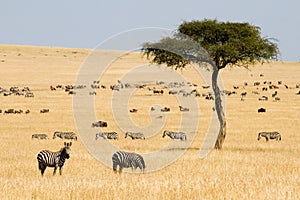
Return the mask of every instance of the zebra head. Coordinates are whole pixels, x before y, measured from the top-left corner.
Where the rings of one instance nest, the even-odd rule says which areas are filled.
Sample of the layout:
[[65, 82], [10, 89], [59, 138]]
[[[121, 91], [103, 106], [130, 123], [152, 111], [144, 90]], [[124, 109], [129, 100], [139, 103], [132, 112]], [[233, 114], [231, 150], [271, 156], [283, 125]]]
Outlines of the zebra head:
[[57, 138], [55, 137], [60, 137], [61, 133], [57, 131], [55, 131], [53, 135], [53, 139]]
[[126, 132], [125, 134], [125, 138], [128, 138], [126, 137], [131, 135], [130, 132]]
[[261, 133], [259, 133], [258, 136], [257, 140], [260, 140], [261, 138]]
[[70, 148], [72, 144], [72, 142], [69, 143], [65, 142], [64, 143], [64, 147], [61, 152], [61, 155], [67, 159], [71, 158], [70, 157], [70, 154], [71, 148]]
[[163, 133], [162, 138], [163, 138], [167, 135], [168, 131], [165, 130]]

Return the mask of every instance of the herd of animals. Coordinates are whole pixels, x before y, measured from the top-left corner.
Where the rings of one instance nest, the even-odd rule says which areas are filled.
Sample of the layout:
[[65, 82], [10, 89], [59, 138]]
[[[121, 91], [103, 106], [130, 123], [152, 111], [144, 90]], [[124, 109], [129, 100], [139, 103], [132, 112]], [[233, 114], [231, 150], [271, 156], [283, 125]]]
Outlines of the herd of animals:
[[[120, 81], [116, 84], [107, 87], [99, 84], [99, 81], [93, 81], [90, 87], [89, 95], [97, 95], [97, 89], [107, 89], [109, 88], [117, 92], [123, 89], [135, 87], [141, 89], [146, 89], [154, 95], [181, 95], [185, 97], [204, 97], [205, 100], [213, 100], [214, 96], [212, 92], [208, 91], [202, 94], [196, 89], [197, 85], [187, 82], [175, 82], [167, 83], [160, 81], [155, 83], [156, 86], [150, 86], [146, 84], [135, 84], [123, 83]], [[58, 151], [56, 152], [45, 150], [40, 151], [37, 156], [38, 164], [39, 169], [43, 175], [47, 167], [54, 167], [53, 176], [56, 172], [57, 168], [59, 168], [60, 176], [62, 173], [62, 169], [66, 160], [70, 158], [70, 153], [72, 142], [65, 142], [63, 147]], [[270, 81], [265, 81], [261, 82], [254, 82], [252, 86], [254, 87], [252, 94], [257, 95], [258, 101], [267, 101], [271, 98], [275, 101], [280, 101], [279, 93], [278, 90], [282, 88], [288, 89], [295, 88], [300, 88], [300, 84], [298, 84], [294, 87], [291, 87], [279, 81], [273, 83]], [[113, 171], [117, 172], [117, 168], [119, 167], [119, 172], [122, 172], [123, 168], [131, 168], [133, 169], [140, 168], [143, 173], [146, 166], [143, 157], [136, 153], [132, 152], [118, 151], [112, 155]], [[12, 95], [29, 97], [34, 98], [33, 92], [27, 87], [20, 89], [14, 86], [9, 89], [4, 89], [0, 87], [0, 92], [5, 96], [12, 96]], [[251, 85], [246, 82], [242, 85], [238, 86], [234, 86], [232, 91], [225, 90], [220, 94], [229, 96], [234, 95], [239, 95], [238, 92], [240, 92], [241, 101], [245, 101], [247, 96], [247, 92], [241, 90], [245, 89]], [[64, 86], [62, 85], [52, 86], [51, 84], [50, 89], [52, 91], [62, 90], [70, 95], [76, 95], [76, 90], [86, 88], [89, 86], [83, 85], [68, 85]], [[260, 140], [263, 136], [266, 141], [272, 140], [281, 141], [281, 134], [276, 131], [272, 132], [260, 132], [257, 139]], [[78, 137], [74, 132], [67, 132], [55, 131], [53, 135], [53, 139], [58, 138], [77, 141]], [[162, 137], [168, 136], [172, 139], [177, 139], [183, 141], [187, 140], [186, 134], [182, 132], [177, 132], [166, 130], [163, 133]], [[100, 138], [118, 140], [120, 135], [116, 132], [100, 132], [95, 134], [95, 141]], [[145, 140], [146, 138], [143, 133], [137, 132], [125, 132], [125, 138], [130, 137], [132, 140], [137, 139]], [[92, 128], [103, 127], [107, 127], [107, 122], [103, 121], [92, 122]], [[4, 114], [21, 114], [24, 110], [17, 110], [10, 108], [4, 111]], [[48, 139], [48, 134], [32, 134], [32, 139]], [[190, 112], [189, 108], [179, 106], [179, 111], [184, 112]], [[170, 112], [170, 108], [164, 107], [160, 112]], [[269, 90], [274, 91], [269, 98], [265, 93]], [[39, 113], [48, 113], [50, 109], [41, 109]], [[131, 114], [139, 111], [136, 108], [129, 110]], [[266, 108], [260, 108], [257, 112], [266, 112]], [[202, 89], [207, 90], [211, 87], [204, 85], [203, 84]], [[191, 90], [182, 89], [184, 86], [188, 86]], [[24, 113], [29, 114], [31, 110], [26, 110]], [[300, 96], [300, 89], [299, 92], [295, 94]], [[259, 96], [262, 92], [265, 95]], [[154, 110], [153, 106], [150, 110]], [[0, 113], [2, 113], [1, 108]]]

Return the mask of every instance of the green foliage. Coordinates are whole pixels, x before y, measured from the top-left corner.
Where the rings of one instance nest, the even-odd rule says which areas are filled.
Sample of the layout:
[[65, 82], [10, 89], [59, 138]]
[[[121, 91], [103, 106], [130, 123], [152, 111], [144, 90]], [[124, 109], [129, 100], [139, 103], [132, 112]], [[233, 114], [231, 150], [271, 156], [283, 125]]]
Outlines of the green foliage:
[[[165, 63], [168, 66], [173, 66], [177, 69], [183, 67], [190, 62], [208, 62], [208, 56], [212, 60], [217, 67], [221, 69], [229, 65], [236, 66], [248, 67], [248, 65], [272, 59], [276, 59], [279, 52], [276, 44], [272, 42], [272, 39], [261, 37], [260, 28], [246, 23], [220, 22], [213, 20], [205, 20], [201, 21], [197, 21], [185, 22], [180, 25], [178, 29], [178, 33], [172, 38], [165, 38], [157, 43], [147, 43], [143, 45], [143, 50], [147, 57], [153, 56], [152, 62], [159, 64]], [[199, 46], [203, 47], [206, 51], [202, 50]], [[197, 42], [198, 46], [194, 44], [192, 44]]]
[[189, 61], [180, 55], [182, 54], [178, 51], [181, 49], [186, 49], [187, 45], [183, 42], [174, 38], [170, 38], [168, 37], [163, 39], [158, 43], [148, 43], [144, 44], [143, 49], [144, 52], [149, 60], [150, 56], [154, 55], [152, 62], [158, 64], [165, 64], [168, 66], [175, 67], [175, 69], [182, 68], [186, 66], [189, 62]]

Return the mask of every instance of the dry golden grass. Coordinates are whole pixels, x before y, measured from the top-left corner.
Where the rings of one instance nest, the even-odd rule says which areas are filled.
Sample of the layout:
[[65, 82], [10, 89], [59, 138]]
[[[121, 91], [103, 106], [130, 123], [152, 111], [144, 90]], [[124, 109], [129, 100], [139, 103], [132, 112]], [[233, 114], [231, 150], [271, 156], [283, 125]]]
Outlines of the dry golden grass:
[[[0, 96], [0, 109], [5, 110], [9, 108], [31, 110], [30, 114], [10, 115], [0, 114], [0, 158], [1, 162], [0, 173], [0, 199], [7, 199], [297, 199], [300, 195], [300, 144], [299, 127], [300, 95], [295, 95], [300, 89], [296, 89], [295, 85], [300, 83], [300, 63], [282, 63], [278, 62], [255, 66], [249, 70], [236, 68], [222, 70], [221, 75], [226, 90], [233, 90], [232, 85], [239, 85], [238, 94], [226, 97], [226, 112], [228, 127], [224, 148], [220, 151], [212, 151], [206, 159], [199, 159], [199, 151], [210, 122], [212, 102], [197, 97], [197, 101], [200, 110], [197, 134], [187, 152], [174, 163], [158, 171], [143, 174], [135, 173], [114, 174], [111, 169], [95, 159], [86, 149], [80, 139], [73, 143], [71, 157], [65, 164], [62, 176], [52, 176], [53, 168], [47, 168], [43, 179], [38, 170], [36, 155], [41, 149], [58, 150], [62, 147], [62, 141], [51, 137], [56, 130], [77, 132], [73, 117], [71, 96], [62, 91], [50, 91], [50, 85], [66, 84], [75, 84], [77, 73], [81, 65], [89, 54], [90, 50], [41, 47], [31, 47], [0, 45], [0, 68], [1, 74], [0, 87], [4, 88], [29, 86], [35, 94], [35, 98], [25, 98], [21, 96]], [[159, 133], [144, 141], [134, 141], [126, 138], [115, 122], [111, 110], [111, 101], [112, 91], [101, 89], [95, 97], [96, 118], [108, 121], [109, 125], [107, 130], [120, 132], [120, 140], [111, 142], [124, 150], [140, 152], [152, 152], [165, 146], [171, 139], [161, 139], [161, 134], [164, 129], [177, 129], [181, 115], [176, 110], [179, 102], [173, 97], [168, 95], [156, 96], [145, 90], [139, 90], [131, 96], [127, 109], [137, 108], [138, 112], [130, 115], [133, 121], [140, 126], [150, 125], [149, 107], [155, 104], [171, 107], [171, 112], [166, 114], [166, 123]], [[115, 61], [110, 68], [101, 79], [101, 84], [108, 86], [115, 83], [134, 66], [139, 66], [147, 63], [139, 54], [131, 53]], [[277, 91], [282, 101], [276, 102], [270, 100], [266, 102], [257, 101], [258, 96], [251, 93], [258, 90], [253, 85], [254, 81], [265, 81], [281, 81], [291, 87], [287, 89], [282, 85]], [[282, 135], [282, 142], [257, 140], [257, 132], [278, 130]], [[179, 72], [190, 81], [198, 84], [199, 91], [204, 91], [201, 87], [203, 81], [191, 67]], [[32, 140], [31, 135], [35, 133], [47, 133], [50, 139], [46, 141]], [[261, 107], [267, 107], [267, 113], [258, 114], [257, 109]], [[248, 94], [244, 101], [240, 101], [240, 93], [246, 91]], [[50, 108], [50, 113], [40, 114], [39, 109]], [[270, 96], [274, 89], [263, 93], [260, 89], [260, 94]], [[105, 141], [100, 140], [95, 143], [100, 147]], [[248, 82], [249, 86], [242, 89], [243, 82]], [[169, 152], [162, 152], [161, 156], [167, 156]], [[145, 163], [151, 168], [151, 161]]]

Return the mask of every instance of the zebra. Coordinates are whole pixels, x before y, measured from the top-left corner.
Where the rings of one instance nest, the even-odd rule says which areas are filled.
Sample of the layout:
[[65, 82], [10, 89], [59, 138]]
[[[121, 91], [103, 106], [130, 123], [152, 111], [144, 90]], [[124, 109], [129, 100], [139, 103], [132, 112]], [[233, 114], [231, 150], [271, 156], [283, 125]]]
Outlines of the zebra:
[[162, 137], [165, 138], [163, 137], [168, 136], [172, 139], [178, 139], [182, 140], [182, 141], [187, 139], [186, 134], [182, 132], [174, 132], [165, 130], [163, 133]]
[[54, 131], [53, 138], [54, 140], [57, 136], [58, 137], [62, 139], [66, 139], [77, 140], [77, 137], [75, 133], [73, 132], [62, 132], [56, 131], [55, 133]]
[[47, 150], [43, 150], [38, 153], [37, 157], [39, 170], [41, 171], [41, 173], [42, 177], [44, 173], [46, 168], [49, 167], [54, 167], [53, 175], [55, 175], [58, 166], [59, 168], [60, 175], [62, 175], [62, 169], [65, 162], [65, 160], [70, 158], [70, 153], [71, 149], [70, 148], [72, 144], [72, 142], [68, 143], [64, 142], [64, 147], [59, 150], [60, 151], [54, 152]]
[[101, 137], [104, 139], [112, 139], [117, 140], [118, 138], [118, 133], [114, 132], [99, 132], [101, 133], [96, 133], [96, 138], [95, 138], [96, 140]]
[[47, 135], [48, 134], [32, 134], [32, 139], [36, 138], [39, 139], [49, 139]]
[[281, 139], [281, 134], [279, 132], [273, 131], [275, 132], [260, 132], [258, 135], [258, 140], [259, 140], [263, 137], [265, 137], [266, 141], [266, 142], [271, 139], [276, 139], [276, 141], [280, 141]]
[[104, 133], [96, 133], [96, 135], [95, 140], [96, 140], [101, 137], [104, 139], [108, 139], [107, 135]]
[[138, 133], [131, 132], [127, 132], [125, 133], [125, 137], [126, 139], [128, 135], [130, 138], [131, 136], [132, 140], [137, 139], [141, 139], [145, 140], [145, 137], [143, 133], [137, 132]]
[[113, 166], [113, 170], [116, 174], [117, 172], [117, 168], [119, 165], [119, 173], [121, 173], [124, 167], [125, 168], [132, 168], [132, 171], [138, 167], [139, 167], [144, 174], [145, 164], [144, 160], [142, 156], [136, 153], [130, 152], [119, 151], [115, 153], [114, 153], [112, 157]]

